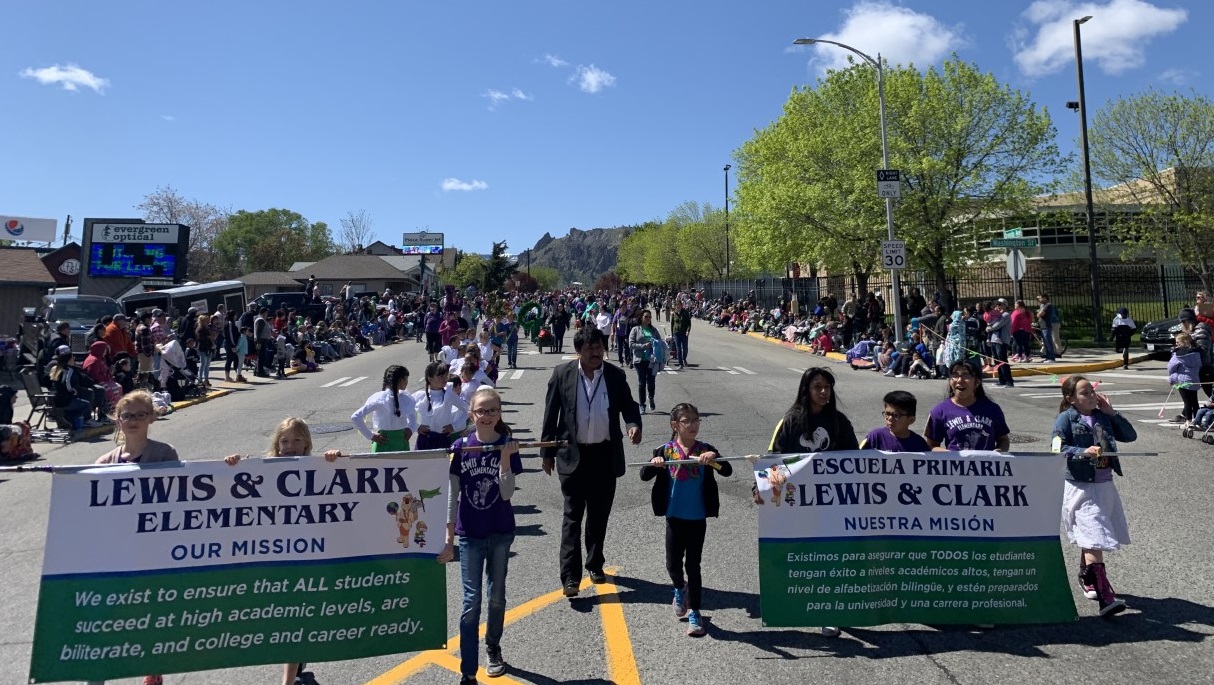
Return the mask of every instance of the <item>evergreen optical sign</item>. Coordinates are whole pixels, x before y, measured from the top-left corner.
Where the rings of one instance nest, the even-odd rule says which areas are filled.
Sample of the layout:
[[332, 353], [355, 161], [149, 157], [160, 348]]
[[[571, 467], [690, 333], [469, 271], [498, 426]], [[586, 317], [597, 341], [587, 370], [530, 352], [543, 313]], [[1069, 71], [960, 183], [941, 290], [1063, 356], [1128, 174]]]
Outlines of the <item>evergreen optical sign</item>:
[[166, 278], [178, 281], [185, 278], [186, 272], [189, 228], [178, 224], [117, 223], [86, 220], [88, 241], [87, 255], [89, 276], [96, 278]]

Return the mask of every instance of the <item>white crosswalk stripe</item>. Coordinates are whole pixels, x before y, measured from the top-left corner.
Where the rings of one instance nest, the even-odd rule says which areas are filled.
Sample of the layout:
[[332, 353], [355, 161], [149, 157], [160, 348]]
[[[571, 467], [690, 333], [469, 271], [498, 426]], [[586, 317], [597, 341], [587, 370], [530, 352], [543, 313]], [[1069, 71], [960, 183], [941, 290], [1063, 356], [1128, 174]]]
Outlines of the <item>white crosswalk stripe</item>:
[[788, 370], [793, 371], [797, 373], [802, 373], [806, 370], [805, 369], [793, 367], [786, 367]]
[[717, 368], [723, 371], [725, 371], [731, 375], [739, 375], [739, 372], [732, 369], [729, 367], [721, 366]]
[[369, 378], [365, 376], [361, 376], [353, 379], [347, 382], [341, 384], [339, 387], [349, 387]]
[[517, 380], [521, 378], [524, 372], [524, 369], [518, 369], [513, 371], [513, 373], [509, 376], [510, 380]]
[[756, 372], [751, 371], [745, 368], [738, 366], [732, 367], [747, 375], [756, 375]]
[[350, 377], [342, 377], [325, 384], [319, 387], [325, 387], [325, 388], [334, 386], [350, 379]]

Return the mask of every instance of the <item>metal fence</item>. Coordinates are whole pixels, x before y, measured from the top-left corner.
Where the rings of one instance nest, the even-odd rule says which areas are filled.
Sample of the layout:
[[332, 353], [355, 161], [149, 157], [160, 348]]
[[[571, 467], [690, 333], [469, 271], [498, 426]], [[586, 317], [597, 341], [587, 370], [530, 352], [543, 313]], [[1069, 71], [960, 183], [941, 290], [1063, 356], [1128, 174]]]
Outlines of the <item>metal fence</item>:
[[[1048, 294], [1062, 316], [1064, 329], [1091, 331], [1093, 324], [1091, 279], [1085, 267], [1057, 266], [1031, 269], [1016, 288], [1002, 266], [985, 266], [968, 270], [964, 275], [949, 279], [949, 287], [961, 307], [1004, 297], [1010, 300], [1021, 298], [1033, 309], [1037, 294]], [[1115, 263], [1100, 265], [1099, 275], [1102, 298], [1102, 321], [1107, 328], [1116, 310], [1125, 306], [1138, 324], [1175, 317], [1181, 308], [1192, 305], [1194, 293], [1202, 288], [1200, 280], [1180, 267]], [[794, 279], [770, 275], [753, 279], [699, 282], [694, 285], [716, 299], [727, 291], [736, 301], [751, 296], [761, 307], [769, 309], [795, 302], [800, 310], [812, 309], [820, 297], [832, 293], [842, 304], [848, 293], [858, 290], [854, 279], [843, 277], [806, 277]], [[922, 272], [902, 271], [901, 284], [906, 294], [916, 287], [929, 302], [938, 294], [932, 275]], [[889, 303], [892, 293], [888, 271], [868, 279], [867, 290], [880, 292]]]

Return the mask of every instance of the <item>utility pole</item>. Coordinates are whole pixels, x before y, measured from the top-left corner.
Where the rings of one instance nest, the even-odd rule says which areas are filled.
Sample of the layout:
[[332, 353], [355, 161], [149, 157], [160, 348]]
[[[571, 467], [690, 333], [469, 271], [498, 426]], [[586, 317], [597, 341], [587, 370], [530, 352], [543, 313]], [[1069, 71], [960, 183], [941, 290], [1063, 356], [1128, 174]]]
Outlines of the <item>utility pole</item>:
[[1099, 276], [1099, 263], [1097, 250], [1088, 137], [1080, 25], [1091, 19], [1091, 15], [1073, 21], [1075, 53], [1076, 57], [1078, 92], [1078, 110], [1081, 121], [1081, 134], [1082, 156], [1085, 186], [1086, 223], [1088, 233], [1089, 265], [1093, 304], [1094, 341], [1099, 344], [1105, 342]]
[[724, 165], [725, 185], [725, 276], [727, 281], [730, 277], [730, 247], [729, 224], [729, 172], [731, 168], [730, 164]]

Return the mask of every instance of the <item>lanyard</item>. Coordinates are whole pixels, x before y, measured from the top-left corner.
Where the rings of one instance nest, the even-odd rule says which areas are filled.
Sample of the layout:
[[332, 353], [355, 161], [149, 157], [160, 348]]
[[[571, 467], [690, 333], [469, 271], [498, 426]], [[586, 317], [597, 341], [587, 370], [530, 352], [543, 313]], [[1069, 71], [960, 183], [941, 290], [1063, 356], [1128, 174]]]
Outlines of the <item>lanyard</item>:
[[604, 376], [600, 375], [589, 392], [586, 389], [586, 383], [584, 375], [579, 368], [579, 384], [587, 401], [588, 417], [592, 412], [594, 398], [597, 398], [597, 392]]

